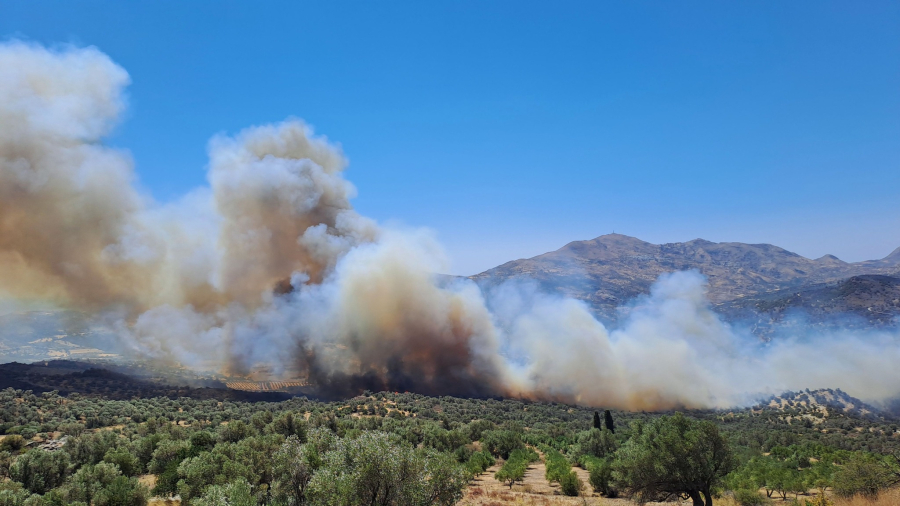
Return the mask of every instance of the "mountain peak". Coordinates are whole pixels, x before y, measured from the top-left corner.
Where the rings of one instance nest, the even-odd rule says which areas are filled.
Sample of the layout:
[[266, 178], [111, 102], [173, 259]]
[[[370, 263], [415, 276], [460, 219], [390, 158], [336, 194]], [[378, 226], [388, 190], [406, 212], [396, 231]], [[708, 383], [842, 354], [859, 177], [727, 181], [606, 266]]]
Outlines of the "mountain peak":
[[896, 249], [886, 257], [883, 260], [891, 263], [900, 264], [900, 247]]
[[831, 254], [827, 254], [814, 260], [817, 262], [824, 263], [842, 264], [846, 264], [846, 262]]
[[609, 321], [615, 321], [619, 316], [618, 308], [628, 301], [650, 292], [650, 287], [663, 273], [696, 269], [708, 280], [708, 294], [713, 305], [736, 300], [748, 300], [774, 291], [791, 289], [819, 283], [833, 282], [864, 274], [894, 275], [900, 262], [900, 249], [885, 260], [873, 262], [846, 263], [831, 255], [813, 260], [770, 244], [748, 244], [736, 242], [713, 242], [701, 238], [679, 243], [653, 244], [624, 234], [612, 233], [591, 239], [571, 242], [559, 249], [531, 258], [509, 262], [471, 277], [482, 282], [499, 283], [508, 278], [527, 277], [535, 281], [544, 289], [587, 302], [596, 314]]

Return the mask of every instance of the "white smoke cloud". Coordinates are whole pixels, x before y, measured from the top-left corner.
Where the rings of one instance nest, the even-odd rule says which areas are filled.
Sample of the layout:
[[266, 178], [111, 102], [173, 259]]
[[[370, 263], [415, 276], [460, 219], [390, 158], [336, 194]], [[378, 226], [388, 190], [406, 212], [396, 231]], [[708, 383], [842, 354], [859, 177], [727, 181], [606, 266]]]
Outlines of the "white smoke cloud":
[[215, 137], [210, 144], [209, 185], [163, 206], [135, 189], [131, 157], [101, 144], [123, 110], [127, 73], [94, 48], [51, 51], [39, 46], [13, 42], [0, 45], [0, 207], [0, 290], [21, 300], [39, 299], [95, 312], [98, 319], [107, 319], [135, 354], [163, 361], [250, 375], [265, 366], [271, 376], [307, 376], [326, 391], [341, 395], [369, 388], [465, 395], [510, 395], [634, 409], [724, 406], [751, 402], [755, 395], [809, 387], [839, 387], [868, 400], [882, 400], [900, 394], [897, 334], [841, 334], [781, 340], [765, 346], [722, 322], [708, 306], [704, 279], [697, 273], [674, 273], [661, 277], [648, 296], [638, 301], [621, 327], [610, 332], [582, 302], [541, 294], [528, 283], [512, 282], [484, 292], [473, 281], [437, 279], [432, 273], [445, 269], [446, 260], [431, 232], [384, 227], [355, 212], [350, 203], [357, 190], [342, 176], [348, 162], [339, 149], [298, 120], [248, 129], [232, 137]]

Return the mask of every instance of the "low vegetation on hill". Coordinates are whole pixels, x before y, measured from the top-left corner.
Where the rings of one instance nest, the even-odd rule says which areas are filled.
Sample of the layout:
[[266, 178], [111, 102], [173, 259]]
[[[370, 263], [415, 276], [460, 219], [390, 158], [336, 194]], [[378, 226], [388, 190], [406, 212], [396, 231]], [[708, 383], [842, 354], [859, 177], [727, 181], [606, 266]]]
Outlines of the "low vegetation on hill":
[[469, 482], [487, 472], [510, 488], [520, 483], [527, 469], [540, 461], [546, 470], [543, 478], [561, 495], [600, 496], [649, 501], [682, 497], [707, 506], [718, 500], [748, 504], [773, 498], [814, 497], [815, 493], [874, 496], [897, 480], [900, 467], [892, 455], [900, 455], [900, 437], [894, 420], [846, 406], [846, 396], [829, 391], [796, 393], [749, 409], [658, 414], [603, 411], [568, 405], [515, 400], [438, 398], [405, 393], [370, 393], [338, 402], [322, 402], [301, 397], [277, 402], [158, 397], [117, 400], [98, 395], [45, 393], [8, 389], [0, 392], [0, 505], [144, 505], [150, 496], [177, 497], [183, 505], [456, 504], [463, 496]]
[[[730, 321], [779, 319], [784, 308], [809, 312], [813, 319], [824, 321], [852, 314], [860, 316], [861, 322], [884, 326], [900, 313], [900, 306], [894, 303], [900, 268], [900, 247], [884, 259], [853, 263], [844, 262], [831, 255], [810, 259], [771, 244], [718, 243], [700, 239], [681, 243], [653, 244], [621, 234], [608, 234], [589, 240], [572, 242], [557, 250], [531, 258], [511, 261], [471, 277], [487, 287], [512, 279], [524, 279], [537, 284], [545, 293], [554, 293], [585, 301], [603, 322], [613, 324], [624, 314], [622, 310], [637, 297], [649, 293], [651, 285], [664, 273], [696, 269], [708, 279], [710, 299], [714, 309]], [[869, 314], [868, 307], [877, 308], [877, 314]]]

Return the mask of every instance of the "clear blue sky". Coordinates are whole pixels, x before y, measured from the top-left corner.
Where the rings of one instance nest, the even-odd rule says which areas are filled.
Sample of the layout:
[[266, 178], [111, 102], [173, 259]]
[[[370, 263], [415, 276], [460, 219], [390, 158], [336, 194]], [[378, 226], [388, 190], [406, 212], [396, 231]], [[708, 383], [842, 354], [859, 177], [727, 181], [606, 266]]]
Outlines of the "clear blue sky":
[[0, 38], [97, 46], [131, 73], [130, 112], [110, 143], [132, 150], [143, 185], [160, 201], [170, 200], [205, 182], [206, 144], [212, 135], [296, 115], [344, 147], [352, 163], [347, 175], [360, 190], [355, 207], [378, 220], [433, 227], [455, 261], [454, 272], [466, 274], [615, 230], [653, 242], [675, 242], [701, 237], [716, 241], [771, 242], [813, 258], [830, 252], [848, 261], [883, 257], [900, 244], [900, 3], [871, 1], [610, 2], [396, 2], [18, 1], [0, 0]]

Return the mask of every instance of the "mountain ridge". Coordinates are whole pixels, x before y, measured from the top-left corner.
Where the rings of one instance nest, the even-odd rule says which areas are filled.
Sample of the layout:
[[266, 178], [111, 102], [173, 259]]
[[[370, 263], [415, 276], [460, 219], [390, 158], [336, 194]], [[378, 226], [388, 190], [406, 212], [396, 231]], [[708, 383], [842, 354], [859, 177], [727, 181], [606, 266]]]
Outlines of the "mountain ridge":
[[586, 301], [600, 318], [609, 322], [617, 320], [618, 308], [640, 295], [648, 293], [651, 285], [662, 274], [675, 271], [695, 269], [708, 278], [710, 300], [715, 305], [738, 299], [816, 283], [827, 283], [865, 274], [894, 275], [900, 273], [900, 248], [882, 259], [848, 263], [832, 255], [825, 255], [817, 259], [810, 259], [775, 245], [732, 242], [718, 243], [699, 238], [679, 243], [654, 244], [621, 234], [607, 234], [588, 240], [570, 242], [557, 250], [530, 258], [511, 261], [470, 277], [481, 284], [493, 285], [514, 278], [532, 278], [543, 290]]

